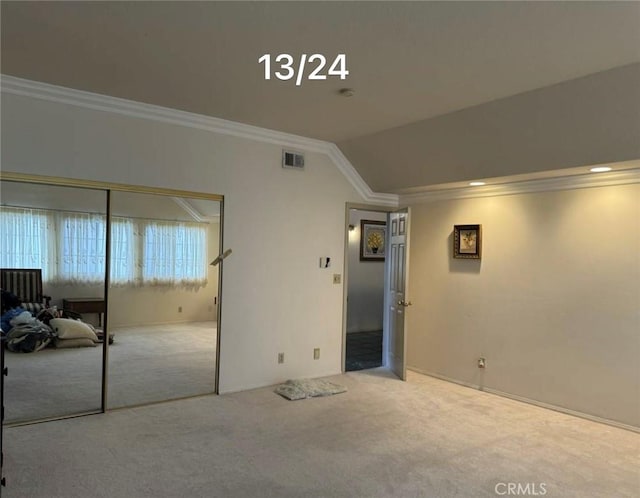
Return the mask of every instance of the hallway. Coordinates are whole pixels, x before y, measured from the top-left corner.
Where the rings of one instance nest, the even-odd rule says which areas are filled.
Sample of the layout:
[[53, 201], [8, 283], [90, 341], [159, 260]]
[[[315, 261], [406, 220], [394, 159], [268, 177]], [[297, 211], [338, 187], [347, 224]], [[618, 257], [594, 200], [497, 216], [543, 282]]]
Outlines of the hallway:
[[347, 333], [346, 348], [346, 362], [345, 367], [346, 371], [354, 371], [374, 368], [382, 366], [382, 351], [383, 331], [366, 332]]

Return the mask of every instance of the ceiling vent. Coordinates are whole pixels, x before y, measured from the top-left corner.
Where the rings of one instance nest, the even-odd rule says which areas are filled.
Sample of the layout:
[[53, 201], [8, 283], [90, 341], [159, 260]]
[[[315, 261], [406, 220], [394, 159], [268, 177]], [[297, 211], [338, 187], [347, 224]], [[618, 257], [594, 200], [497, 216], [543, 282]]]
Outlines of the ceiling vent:
[[283, 168], [290, 168], [294, 169], [303, 170], [304, 168], [304, 155], [300, 153], [291, 151], [283, 150], [282, 157], [282, 164]]

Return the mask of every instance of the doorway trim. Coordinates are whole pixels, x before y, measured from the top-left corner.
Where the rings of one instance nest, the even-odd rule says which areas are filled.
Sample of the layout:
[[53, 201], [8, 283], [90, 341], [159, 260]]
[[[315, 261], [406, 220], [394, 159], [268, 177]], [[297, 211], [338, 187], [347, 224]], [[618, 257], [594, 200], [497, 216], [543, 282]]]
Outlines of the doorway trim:
[[[347, 319], [348, 305], [347, 301], [348, 295], [349, 271], [349, 226], [350, 210], [356, 210], [386, 213], [387, 215], [398, 210], [398, 206], [379, 205], [375, 205], [360, 203], [347, 202], [345, 208], [344, 241], [344, 254], [343, 258], [344, 264], [343, 293], [342, 341], [341, 366], [341, 372], [345, 374], [346, 368], [346, 350], [347, 328]], [[387, 350], [388, 346], [387, 327], [388, 327], [386, 317], [383, 321], [383, 351], [382, 366], [387, 368]], [[387, 263], [385, 259], [385, 272]]]

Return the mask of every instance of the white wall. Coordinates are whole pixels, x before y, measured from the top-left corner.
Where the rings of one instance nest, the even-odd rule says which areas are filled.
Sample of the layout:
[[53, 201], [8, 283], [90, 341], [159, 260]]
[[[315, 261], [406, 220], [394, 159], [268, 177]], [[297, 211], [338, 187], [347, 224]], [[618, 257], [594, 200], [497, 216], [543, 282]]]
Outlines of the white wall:
[[[305, 172], [282, 169], [280, 146], [194, 128], [12, 94], [3, 93], [2, 100], [2, 170], [222, 194], [225, 198], [224, 245], [234, 253], [224, 261], [221, 341], [220, 390], [226, 392], [276, 383], [292, 377], [311, 377], [341, 372], [342, 285], [333, 285], [332, 273], [341, 273], [344, 265], [344, 203], [364, 201], [324, 153], [307, 153]], [[331, 256], [333, 263], [332, 272], [320, 271], [318, 261], [319, 256]], [[277, 352], [285, 352], [285, 364], [277, 365]], [[321, 359], [313, 361], [314, 347], [321, 347]]]
[[[412, 207], [412, 223], [410, 297], [414, 305], [408, 312], [408, 366], [459, 381], [639, 427], [640, 423], [640, 184], [629, 185], [417, 204]], [[483, 260], [453, 260], [451, 254], [453, 224], [483, 224]], [[481, 355], [487, 359], [487, 370], [477, 369], [476, 362]]]
[[349, 266], [347, 316], [347, 333], [382, 330], [383, 326], [384, 296], [384, 263], [380, 261], [360, 261], [361, 220], [367, 220], [386, 221], [386, 213], [359, 210], [351, 209], [349, 215], [349, 224], [354, 225], [354, 230], [349, 232], [348, 247]]

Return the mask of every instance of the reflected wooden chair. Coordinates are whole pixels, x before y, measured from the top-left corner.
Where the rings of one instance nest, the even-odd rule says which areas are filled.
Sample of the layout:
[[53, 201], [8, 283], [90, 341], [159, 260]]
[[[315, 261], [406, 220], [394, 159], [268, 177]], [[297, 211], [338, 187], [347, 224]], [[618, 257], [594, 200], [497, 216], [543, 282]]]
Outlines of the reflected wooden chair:
[[2, 268], [0, 271], [0, 286], [3, 290], [11, 292], [21, 299], [23, 308], [36, 315], [43, 309], [49, 308], [51, 297], [43, 294], [42, 269], [28, 269]]

